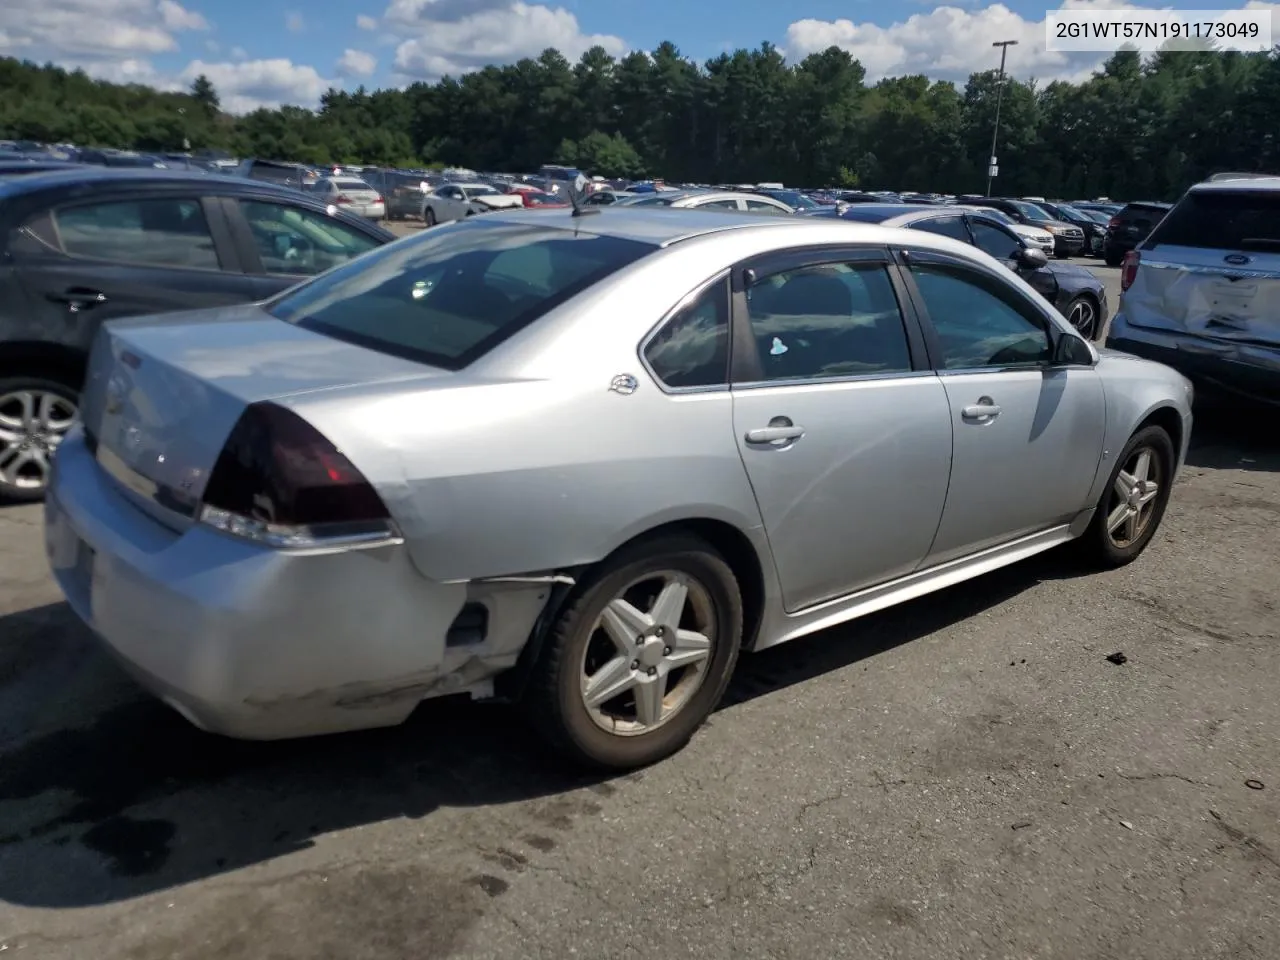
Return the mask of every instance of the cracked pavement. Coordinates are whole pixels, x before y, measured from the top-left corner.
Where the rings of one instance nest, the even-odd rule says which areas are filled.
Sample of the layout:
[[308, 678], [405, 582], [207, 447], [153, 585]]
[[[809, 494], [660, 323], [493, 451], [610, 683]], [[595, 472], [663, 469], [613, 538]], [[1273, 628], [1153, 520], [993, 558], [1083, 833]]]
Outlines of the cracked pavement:
[[1085, 575], [1056, 553], [828, 633], [744, 659], [723, 707], [683, 753], [654, 768], [608, 781], [568, 775], [547, 760], [510, 710], [449, 701], [426, 705], [401, 729], [291, 743], [243, 744], [205, 736], [137, 690], [69, 617], [44, 569], [38, 508], [0, 508], [0, 951], [41, 960], [291, 960], [295, 958], [652, 958], [913, 957], [1199, 960], [1280, 956], [1280, 711], [1276, 605], [1280, 583], [1280, 439], [1272, 418], [1202, 410], [1195, 448], [1156, 543], [1136, 565], [1104, 575]]

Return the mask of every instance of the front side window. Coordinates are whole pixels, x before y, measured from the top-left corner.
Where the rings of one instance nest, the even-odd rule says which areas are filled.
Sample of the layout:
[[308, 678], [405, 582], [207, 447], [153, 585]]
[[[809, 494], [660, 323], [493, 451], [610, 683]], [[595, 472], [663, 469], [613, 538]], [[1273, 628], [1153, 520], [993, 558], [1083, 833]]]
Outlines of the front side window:
[[728, 294], [727, 279], [714, 284], [692, 302], [678, 311], [645, 346], [644, 356], [656, 377], [669, 387], [680, 388], [726, 385], [728, 380], [729, 328]]
[[159, 198], [92, 204], [57, 210], [55, 218], [63, 249], [71, 256], [168, 267], [218, 270], [220, 266], [215, 246], [200, 202], [196, 199]]
[[1012, 260], [1024, 246], [1013, 234], [993, 224], [985, 223], [979, 220], [971, 220], [969, 224], [975, 245], [989, 255], [999, 260]]
[[654, 250], [651, 244], [554, 228], [486, 222], [486, 218], [471, 218], [422, 233], [413, 242], [389, 245], [360, 260], [286, 292], [266, 306], [271, 314], [281, 319], [348, 342], [447, 369], [460, 369], [561, 303]]
[[247, 221], [264, 268], [269, 273], [311, 276], [344, 263], [378, 246], [378, 241], [328, 216], [303, 208], [273, 202], [241, 200], [240, 207]]
[[946, 236], [968, 244], [970, 240], [962, 218], [955, 216], [929, 218], [911, 225], [914, 229]]
[[951, 370], [1034, 365], [1046, 363], [1050, 356], [1050, 341], [1045, 321], [1027, 304], [1020, 303], [1017, 295], [996, 278], [950, 264], [916, 263], [910, 268], [941, 346], [943, 368]]
[[740, 209], [737, 200], [731, 199], [723, 199], [710, 201], [695, 205], [699, 208], [704, 209], [717, 209], [738, 211]]
[[787, 215], [787, 211], [777, 205], [758, 200], [749, 199], [745, 201], [747, 209], [758, 214], [783, 215]]
[[812, 265], [771, 275], [752, 285], [748, 292], [749, 316], [765, 379], [774, 380], [827, 378], [911, 371], [909, 347], [897, 299], [884, 264], [855, 262]]

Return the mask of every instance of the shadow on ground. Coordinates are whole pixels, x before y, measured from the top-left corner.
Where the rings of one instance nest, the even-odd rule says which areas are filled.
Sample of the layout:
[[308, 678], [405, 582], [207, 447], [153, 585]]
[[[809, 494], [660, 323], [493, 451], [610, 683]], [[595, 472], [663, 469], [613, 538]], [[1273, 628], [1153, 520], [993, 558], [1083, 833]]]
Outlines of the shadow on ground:
[[1207, 393], [1197, 396], [1192, 442], [1187, 461], [1189, 466], [1212, 469], [1232, 469], [1273, 472], [1280, 471], [1280, 409]]
[[[398, 817], [421, 818], [441, 807], [492, 805], [551, 796], [586, 786], [610, 793], [604, 779], [566, 770], [529, 735], [514, 708], [452, 699], [424, 703], [403, 727], [274, 744], [239, 742], [201, 733], [160, 703], [142, 695], [100, 715], [87, 727], [61, 729], [20, 743], [0, 756], [0, 808], [8, 811], [0, 830], [0, 900], [41, 907], [73, 907], [121, 900], [228, 871], [306, 847], [318, 835]], [[1051, 556], [989, 576], [982, 591], [958, 589], [864, 619], [844, 638], [831, 633], [745, 657], [721, 710], [849, 665], [973, 615], [1043, 580], [1075, 574], [1063, 557]], [[83, 632], [65, 605], [54, 605], [0, 618], [0, 636], [41, 634], [44, 642], [83, 643]], [[85, 847], [103, 856], [109, 866], [106, 882], [98, 871], [85, 871]], [[87, 647], [85, 656], [103, 656]]]
[[[611, 793], [605, 780], [565, 770], [534, 740], [513, 708], [452, 700], [427, 702], [400, 728], [290, 742], [245, 743], [202, 734], [160, 703], [139, 694], [103, 712], [86, 726], [67, 726], [24, 738], [18, 730], [0, 759], [0, 900], [55, 909], [109, 903], [205, 878], [307, 847], [320, 835], [390, 819], [423, 817], [442, 807], [483, 806], [557, 796], [584, 786]], [[743, 658], [721, 710], [861, 661], [980, 613], [1041, 582], [1081, 575], [1069, 552], [1057, 551], [981, 578], [981, 590], [967, 584], [860, 620], [857, 624]], [[103, 658], [65, 605], [49, 605], [0, 618], [0, 645], [37, 644], [42, 657]], [[1280, 442], [1262, 439], [1268, 431], [1228, 418], [1221, 424], [1210, 418], [1197, 433], [1193, 464], [1233, 467], [1246, 460], [1255, 469], [1280, 468]], [[0, 697], [8, 697], [40, 672], [0, 670]], [[57, 701], [61, 691], [51, 682], [45, 690], [21, 690], [25, 700]]]

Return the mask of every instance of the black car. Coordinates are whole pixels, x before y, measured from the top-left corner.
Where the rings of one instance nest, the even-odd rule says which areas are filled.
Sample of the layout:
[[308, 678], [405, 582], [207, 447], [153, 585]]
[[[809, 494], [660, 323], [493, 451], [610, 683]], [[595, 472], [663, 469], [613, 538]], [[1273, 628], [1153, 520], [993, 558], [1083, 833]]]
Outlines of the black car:
[[262, 300], [322, 271], [393, 240], [395, 236], [375, 224], [288, 189], [246, 179], [194, 173], [87, 167], [0, 179], [0, 423], [24, 423], [22, 432], [0, 430], [0, 499], [36, 500], [43, 494], [50, 453], [75, 416], [90, 346], [101, 323], [112, 319]]
[[1106, 227], [1087, 212], [1060, 201], [1030, 201], [1045, 211], [1057, 220], [1079, 227], [1083, 232], [1085, 241], [1083, 252], [1090, 256], [1102, 256]]
[[1134, 249], [1145, 239], [1172, 208], [1172, 204], [1160, 202], [1132, 202], [1125, 205], [1110, 221], [1106, 229], [1103, 253], [1105, 263], [1109, 266], [1119, 266], [1127, 252]]
[[1053, 235], [1055, 243], [1054, 256], [1061, 259], [1078, 254], [1085, 246], [1084, 231], [1078, 226], [1056, 219], [1044, 209], [1029, 201], [1011, 198], [995, 198], [970, 195], [958, 198], [957, 203], [983, 206], [999, 209], [1017, 222], [1046, 230]]
[[1019, 237], [1002, 224], [976, 211], [958, 210], [936, 205], [856, 204], [838, 210], [824, 211], [813, 215], [920, 230], [951, 237], [979, 248], [1011, 269], [1042, 295], [1088, 339], [1095, 340], [1104, 328], [1108, 308], [1104, 284], [1086, 268], [1076, 265], [1049, 262], [1042, 250], [1027, 247]]
[[384, 199], [387, 218], [391, 220], [421, 217], [423, 208], [423, 199], [425, 195], [423, 184], [429, 182], [426, 176], [397, 170], [375, 169], [365, 169], [361, 176], [367, 183], [381, 194]]

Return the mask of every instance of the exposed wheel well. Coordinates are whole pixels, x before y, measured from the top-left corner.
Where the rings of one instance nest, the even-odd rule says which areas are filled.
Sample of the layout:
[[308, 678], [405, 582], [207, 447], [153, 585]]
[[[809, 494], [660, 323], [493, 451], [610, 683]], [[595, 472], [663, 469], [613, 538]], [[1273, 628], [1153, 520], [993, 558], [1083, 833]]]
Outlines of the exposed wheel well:
[[84, 352], [64, 345], [38, 342], [13, 342], [0, 344], [0, 376], [31, 375], [48, 377], [68, 384], [77, 390], [81, 388], [86, 373], [87, 357]]
[[750, 648], [754, 643], [763, 618], [765, 589], [763, 573], [758, 556], [751, 542], [740, 530], [725, 522], [707, 518], [673, 521], [632, 538], [624, 547], [640, 540], [658, 537], [678, 531], [690, 533], [704, 540], [722, 556], [733, 572], [739, 585], [743, 606], [743, 647]]
[[1182, 418], [1178, 411], [1170, 407], [1162, 407], [1152, 412], [1137, 428], [1135, 432], [1153, 425], [1163, 428], [1169, 435], [1174, 444], [1175, 457], [1181, 454], [1183, 441], [1183, 423]]

